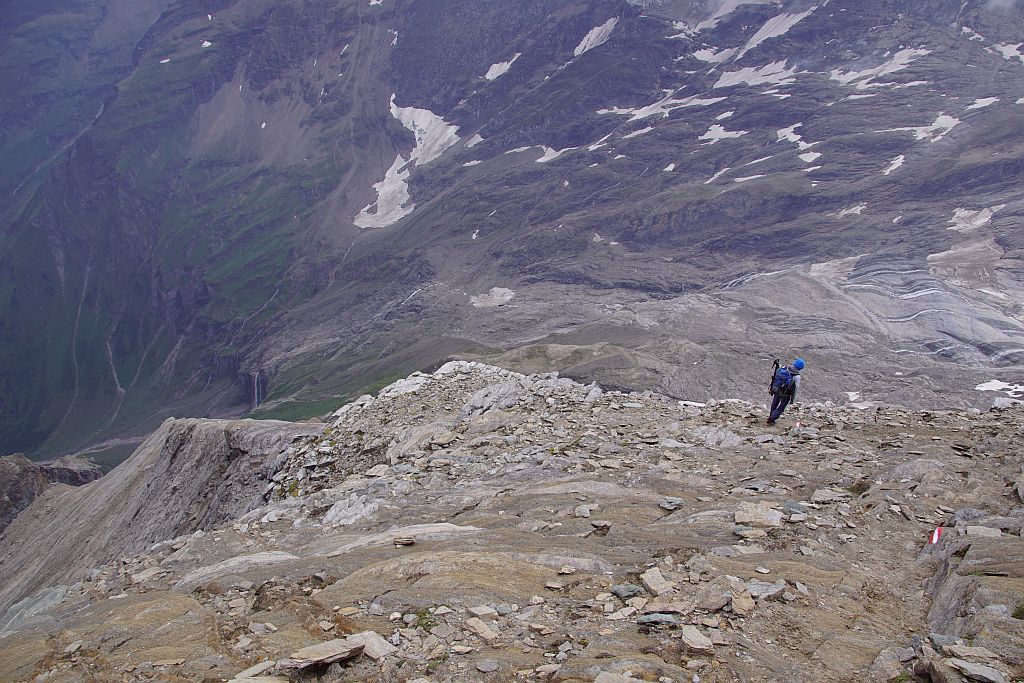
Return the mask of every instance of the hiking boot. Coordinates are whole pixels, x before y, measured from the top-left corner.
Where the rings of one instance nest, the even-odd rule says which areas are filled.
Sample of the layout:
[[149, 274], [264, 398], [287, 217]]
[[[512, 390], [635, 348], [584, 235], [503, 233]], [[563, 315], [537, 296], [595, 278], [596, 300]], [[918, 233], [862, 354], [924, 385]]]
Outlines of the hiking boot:
[[770, 418], [767, 421], [767, 425], [770, 426], [774, 426], [776, 422], [776, 421]]

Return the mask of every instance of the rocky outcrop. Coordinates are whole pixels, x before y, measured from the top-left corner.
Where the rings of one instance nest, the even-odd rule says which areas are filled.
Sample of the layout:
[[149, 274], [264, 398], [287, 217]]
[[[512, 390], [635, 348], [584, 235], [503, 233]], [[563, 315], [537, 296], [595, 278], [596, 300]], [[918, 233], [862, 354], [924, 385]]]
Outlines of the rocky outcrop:
[[[88, 547], [61, 539], [75, 512], [46, 524], [61, 499], [49, 492], [18, 519], [1, 542], [0, 586], [42, 549], [32, 539], [45, 538], [59, 547], [34, 567], [38, 582], [14, 574], [23, 599], [0, 622], [0, 679], [144, 678], [405, 681], [736, 681], [1011, 681], [1021, 678], [1024, 640], [1019, 439], [1024, 435], [1024, 408], [981, 413], [923, 412], [882, 405], [858, 409], [800, 403], [774, 428], [766, 428], [764, 409], [741, 401], [685, 404], [654, 394], [607, 391], [549, 375], [523, 375], [476, 363], [453, 362], [430, 374], [417, 374], [341, 408], [322, 429], [253, 422], [181, 421], [167, 423], [124, 467], [138, 476], [108, 490], [126, 500], [75, 499], [101, 550], [93, 564], [78, 554]], [[198, 482], [172, 498], [164, 491], [188, 482], [177, 467], [190, 468]], [[75, 569], [57, 566], [65, 556]]]
[[72, 486], [79, 486], [99, 478], [102, 474], [102, 470], [98, 465], [87, 459], [73, 456], [66, 456], [53, 461], [41, 462], [33, 462], [20, 453], [8, 456], [0, 457], [0, 532], [10, 524], [22, 509], [27, 508], [32, 501], [53, 484], [64, 484]]
[[143, 443], [127, 461], [102, 478], [80, 487], [55, 486], [48, 489], [6, 529], [0, 541], [0, 612], [45, 585], [60, 582], [120, 556], [141, 552], [152, 543], [217, 525], [241, 515], [262, 500], [262, 491], [280, 458], [294, 438], [317, 434], [323, 425], [275, 422], [169, 419]]

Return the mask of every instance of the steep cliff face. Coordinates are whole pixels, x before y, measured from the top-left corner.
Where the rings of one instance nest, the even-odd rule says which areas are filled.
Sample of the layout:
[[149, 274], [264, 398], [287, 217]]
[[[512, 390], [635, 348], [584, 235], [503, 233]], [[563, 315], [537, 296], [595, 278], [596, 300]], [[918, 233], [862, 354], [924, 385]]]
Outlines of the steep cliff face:
[[[812, 390], [840, 402], [848, 393], [917, 405], [988, 405], [975, 386], [1024, 387], [1020, 183], [1024, 63], [1018, 43], [1024, 28], [1022, 3], [897, 0], [734, 2], [335, 0], [180, 3], [79, 0], [66, 6], [17, 2], [0, 25], [0, 56], [14, 86], [1, 151], [27, 145], [34, 153], [1, 155], [0, 188], [21, 186], [0, 215], [0, 442], [9, 450], [56, 453], [153, 428], [168, 414], [320, 416], [361, 391], [460, 354], [562, 370], [620, 386], [646, 386], [692, 400], [761, 388], [763, 357], [796, 350], [831, 370]], [[67, 73], [80, 85], [62, 98]]]
[[262, 490], [275, 470], [275, 462], [295, 438], [318, 433], [323, 426], [277, 422], [168, 420], [140, 446], [130, 459], [100, 479], [80, 487], [51, 486], [3, 532], [0, 555], [0, 573], [4, 578], [0, 591], [0, 602], [7, 606], [43, 586], [76, 576], [93, 567], [129, 553], [140, 552], [154, 542], [210, 527], [239, 516], [262, 501]]
[[22, 453], [9, 456], [0, 457], [0, 533], [26, 507], [53, 484], [63, 484], [71, 486], [80, 486], [99, 478], [102, 474], [101, 467], [86, 459], [69, 456], [54, 461], [38, 463], [30, 461]]

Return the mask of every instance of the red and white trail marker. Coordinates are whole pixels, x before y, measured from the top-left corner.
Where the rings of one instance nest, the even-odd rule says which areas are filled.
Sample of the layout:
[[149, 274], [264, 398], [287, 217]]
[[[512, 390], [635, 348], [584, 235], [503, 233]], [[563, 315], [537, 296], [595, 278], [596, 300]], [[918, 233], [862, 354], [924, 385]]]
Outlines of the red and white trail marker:
[[944, 527], [936, 527], [933, 531], [930, 537], [930, 544], [937, 544], [940, 540], [944, 531]]

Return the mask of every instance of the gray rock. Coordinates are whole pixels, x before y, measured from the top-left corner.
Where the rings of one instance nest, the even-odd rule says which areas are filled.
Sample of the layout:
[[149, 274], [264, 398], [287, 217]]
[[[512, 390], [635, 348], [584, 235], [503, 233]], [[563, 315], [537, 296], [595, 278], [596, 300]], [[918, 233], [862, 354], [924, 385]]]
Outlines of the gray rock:
[[637, 683], [637, 679], [627, 677], [620, 674], [609, 672], [602, 672], [594, 679], [594, 683]]
[[396, 653], [398, 649], [374, 631], [365, 631], [360, 633], [349, 635], [346, 640], [353, 643], [363, 645], [363, 654], [376, 661]]
[[674, 592], [673, 587], [665, 579], [658, 568], [654, 567], [641, 574], [640, 579], [645, 588], [651, 593], [656, 596], [663, 596]]
[[656, 612], [642, 615], [635, 620], [638, 625], [677, 625], [679, 622], [679, 617], [671, 613], [662, 613]]
[[633, 597], [643, 596], [645, 592], [641, 586], [633, 584], [619, 584], [611, 587], [609, 591], [624, 601]]
[[936, 649], [940, 650], [949, 645], [954, 645], [962, 642], [959, 638], [949, 635], [937, 633], [929, 633], [929, 639]]
[[782, 511], [776, 509], [772, 503], [757, 503], [741, 502], [735, 514], [735, 523], [739, 525], [762, 528], [782, 527], [784, 515]]
[[678, 633], [681, 639], [684, 650], [696, 653], [708, 653], [714, 651], [714, 645], [711, 639], [704, 635], [695, 627], [691, 625], [684, 625], [679, 629]]
[[814, 491], [811, 497], [811, 502], [819, 504], [841, 502], [849, 500], [852, 496], [850, 492], [833, 489], [819, 489]]
[[795, 501], [788, 500], [783, 503], [783, 512], [788, 515], [797, 514], [805, 514], [808, 512], [808, 508], [800, 503]]
[[986, 665], [971, 662], [956, 658], [946, 659], [946, 663], [963, 673], [968, 679], [985, 683], [1007, 683], [1007, 679], [1001, 672], [994, 668]]
[[363, 651], [363, 645], [350, 640], [346, 638], [333, 640], [303, 648], [291, 654], [289, 658], [279, 662], [280, 667], [286, 669], [304, 669], [312, 666], [325, 665], [353, 658]]
[[709, 448], [733, 448], [741, 444], [743, 439], [732, 431], [720, 427], [704, 426], [693, 430], [694, 434], [704, 441], [705, 446]]
[[498, 671], [500, 667], [499, 663], [495, 660], [491, 659], [486, 659], [476, 663], [476, 668], [480, 671], [486, 673], [492, 673]]
[[674, 511], [680, 508], [685, 502], [682, 498], [666, 497], [658, 506], [669, 511]]
[[788, 585], [785, 580], [780, 580], [773, 583], [762, 581], [753, 580], [746, 583], [748, 592], [756, 599], [763, 600], [775, 600], [781, 598], [787, 589]]

